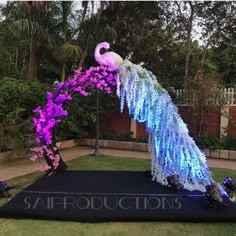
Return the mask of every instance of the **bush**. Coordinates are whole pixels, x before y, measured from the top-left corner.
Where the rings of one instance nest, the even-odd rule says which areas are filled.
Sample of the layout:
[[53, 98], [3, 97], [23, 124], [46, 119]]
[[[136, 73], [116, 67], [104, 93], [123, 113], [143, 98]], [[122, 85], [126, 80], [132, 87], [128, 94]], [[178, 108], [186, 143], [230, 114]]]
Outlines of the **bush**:
[[126, 132], [119, 135], [117, 135], [113, 132], [108, 133], [102, 136], [101, 138], [105, 140], [113, 140], [120, 141], [137, 142], [146, 143], [148, 142], [148, 138], [133, 138], [132, 135], [133, 137], [133, 132], [131, 131], [127, 132]]
[[233, 137], [227, 136], [226, 137], [222, 137], [222, 145], [224, 149], [229, 150], [236, 150], [236, 139], [231, 138]]
[[221, 137], [221, 139], [216, 135], [210, 134], [212, 135], [202, 135], [199, 140], [196, 141], [197, 145], [198, 145], [202, 148], [206, 148], [212, 150], [220, 149], [231, 150], [236, 150], [236, 140], [229, 136], [225, 136]]
[[[39, 105], [43, 106], [46, 101], [46, 92], [54, 90], [53, 89], [52, 85], [44, 84], [37, 81], [25, 81], [7, 78], [0, 80], [0, 152], [16, 149], [27, 148], [34, 142], [34, 136], [32, 120], [33, 112], [31, 111]], [[87, 137], [91, 130], [94, 130], [95, 122], [95, 111], [93, 107], [95, 103], [94, 100], [94, 96], [88, 97], [83, 97], [78, 94], [75, 94], [72, 101], [64, 105], [66, 110], [67, 109], [69, 113], [68, 117], [64, 118], [56, 130], [56, 139], [59, 140], [73, 139]]]
[[102, 136], [102, 139], [107, 140], [125, 141], [132, 141], [136, 140], [132, 137], [133, 133], [134, 132], [131, 131], [127, 132], [117, 135], [113, 132], [108, 133]]
[[46, 91], [50, 89], [49, 87], [36, 81], [31, 82], [8, 78], [0, 80], [0, 151], [5, 151], [20, 148], [24, 148], [28, 147], [33, 139], [32, 124], [31, 120], [33, 113], [32, 111], [37, 105], [45, 103], [45, 97]]
[[73, 100], [65, 104], [65, 109], [68, 111], [69, 115], [65, 118], [62, 121], [56, 131], [57, 131], [56, 135], [58, 140], [75, 139], [80, 138], [84, 138], [90, 136], [90, 135], [95, 128], [96, 119], [95, 110], [90, 108], [93, 106], [91, 105], [96, 103], [89, 98], [91, 97], [84, 97], [79, 94], [75, 94], [73, 97]]
[[211, 150], [220, 149], [221, 147], [221, 142], [219, 138], [215, 135], [209, 134], [211, 135], [204, 135], [200, 136], [200, 139], [196, 141], [197, 145], [198, 145], [202, 148], [206, 148]]

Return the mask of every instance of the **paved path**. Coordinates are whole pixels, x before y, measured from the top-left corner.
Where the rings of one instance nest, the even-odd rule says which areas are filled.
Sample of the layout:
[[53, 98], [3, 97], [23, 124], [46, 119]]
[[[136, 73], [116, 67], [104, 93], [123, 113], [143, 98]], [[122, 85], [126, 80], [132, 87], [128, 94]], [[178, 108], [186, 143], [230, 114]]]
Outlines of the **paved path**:
[[[6, 180], [19, 176], [34, 172], [37, 166], [37, 163], [35, 163], [28, 159], [22, 159], [24, 160], [20, 160], [11, 162], [1, 165], [0, 166], [0, 178]], [[121, 150], [109, 149], [101, 149], [100, 152], [105, 155], [120, 157], [128, 157], [142, 159], [150, 159], [150, 153], [146, 152], [141, 152]], [[90, 154], [91, 154], [95, 151], [93, 149], [84, 147], [75, 147], [77, 148], [73, 148], [61, 150], [61, 154], [63, 158], [63, 160], [67, 161], [83, 156]], [[208, 159], [207, 162], [210, 167], [214, 167], [230, 169], [236, 170], [236, 161], [221, 160], [213, 159]]]

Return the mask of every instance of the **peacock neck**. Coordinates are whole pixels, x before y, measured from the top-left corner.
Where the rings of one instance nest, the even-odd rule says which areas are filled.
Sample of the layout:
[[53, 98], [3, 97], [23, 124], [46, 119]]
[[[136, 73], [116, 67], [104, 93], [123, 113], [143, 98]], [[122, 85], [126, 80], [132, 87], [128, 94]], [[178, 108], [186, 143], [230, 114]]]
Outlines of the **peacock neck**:
[[105, 47], [102, 45], [98, 45], [95, 50], [94, 56], [95, 56], [96, 61], [100, 64], [102, 64], [102, 56], [100, 52], [101, 49]]

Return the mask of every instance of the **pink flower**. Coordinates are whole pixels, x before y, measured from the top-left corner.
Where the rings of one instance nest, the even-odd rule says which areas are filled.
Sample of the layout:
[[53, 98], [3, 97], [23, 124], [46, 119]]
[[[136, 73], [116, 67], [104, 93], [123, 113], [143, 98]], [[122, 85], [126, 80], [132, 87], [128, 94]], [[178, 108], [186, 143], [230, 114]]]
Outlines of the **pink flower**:
[[37, 157], [39, 156], [35, 155], [30, 158], [32, 161], [35, 161], [39, 158]]
[[[83, 96], [87, 96], [88, 94], [87, 90], [95, 87], [101, 90], [103, 90], [107, 93], [111, 93], [111, 86], [116, 86], [116, 81], [118, 77], [117, 73], [115, 74], [112, 67], [103, 66], [99, 66], [95, 67], [90, 67], [84, 74], [81, 67], [75, 71], [74, 75], [65, 82], [58, 83], [56, 87], [55, 93], [47, 92], [47, 103], [44, 107], [39, 106], [32, 111], [38, 113], [39, 118], [34, 117], [33, 122], [36, 132], [36, 142], [41, 146], [30, 149], [38, 154], [30, 158], [34, 161], [45, 156], [53, 161], [53, 165], [56, 169], [59, 165], [60, 155], [55, 155], [54, 157], [53, 151], [57, 151], [61, 143], [56, 143], [54, 147], [50, 147], [53, 144], [52, 139], [52, 133], [55, 126], [61, 122], [60, 118], [68, 115], [68, 111], [63, 109], [63, 104], [64, 102], [72, 100], [72, 96], [75, 92], [79, 92]], [[40, 171], [46, 170], [51, 167], [39, 167]]]
[[44, 166], [40, 166], [35, 169], [38, 171], [43, 172], [48, 170], [52, 168], [51, 167], [47, 165], [46, 166], [42, 167]]
[[56, 145], [57, 149], [58, 148], [61, 146], [61, 142], [57, 142]]

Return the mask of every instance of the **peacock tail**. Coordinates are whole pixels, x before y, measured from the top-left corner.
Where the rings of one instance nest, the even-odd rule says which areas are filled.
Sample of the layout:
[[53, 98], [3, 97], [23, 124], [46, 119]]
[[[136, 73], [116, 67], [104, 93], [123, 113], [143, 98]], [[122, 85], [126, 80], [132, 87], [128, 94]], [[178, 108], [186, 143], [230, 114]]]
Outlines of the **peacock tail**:
[[178, 111], [167, 91], [158, 83], [155, 75], [138, 65], [133, 64], [126, 59], [119, 67], [119, 77], [117, 81], [117, 94], [120, 99], [120, 108], [122, 112], [126, 103], [130, 115], [137, 121], [145, 123], [148, 132], [150, 136], [151, 158], [151, 169], [152, 179], [164, 185], [168, 185], [166, 176], [179, 175], [179, 181], [183, 184], [185, 189], [205, 191], [205, 187], [213, 181], [208, 167], [206, 162], [206, 158], [204, 154], [197, 146], [193, 139], [189, 136], [187, 127], [178, 113]]

